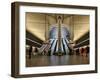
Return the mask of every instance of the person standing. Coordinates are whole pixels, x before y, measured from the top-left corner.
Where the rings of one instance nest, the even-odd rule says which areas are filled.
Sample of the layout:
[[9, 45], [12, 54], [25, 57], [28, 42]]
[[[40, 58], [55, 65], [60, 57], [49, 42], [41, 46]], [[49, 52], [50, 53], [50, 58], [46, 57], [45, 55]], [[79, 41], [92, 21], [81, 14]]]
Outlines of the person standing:
[[31, 59], [32, 50], [32, 46], [30, 46], [29, 51], [29, 59]]

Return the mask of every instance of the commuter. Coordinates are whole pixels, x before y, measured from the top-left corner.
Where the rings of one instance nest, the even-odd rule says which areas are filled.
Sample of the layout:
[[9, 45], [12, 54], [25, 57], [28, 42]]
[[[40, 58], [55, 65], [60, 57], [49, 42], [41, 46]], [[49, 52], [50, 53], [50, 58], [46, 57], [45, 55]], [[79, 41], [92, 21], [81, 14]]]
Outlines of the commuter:
[[32, 50], [32, 46], [30, 46], [29, 51], [29, 59], [31, 59]]

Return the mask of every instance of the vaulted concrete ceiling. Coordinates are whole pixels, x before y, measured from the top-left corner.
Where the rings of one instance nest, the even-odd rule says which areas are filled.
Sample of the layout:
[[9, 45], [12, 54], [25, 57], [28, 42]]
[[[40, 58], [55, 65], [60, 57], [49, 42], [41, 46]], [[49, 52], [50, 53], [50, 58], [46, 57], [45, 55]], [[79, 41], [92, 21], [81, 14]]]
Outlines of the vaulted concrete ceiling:
[[[52, 14], [48, 14], [34, 13], [26, 13], [26, 30], [35, 35], [42, 40], [45, 41], [47, 36], [48, 36], [49, 32], [49, 29], [51, 25], [57, 24], [56, 16], [58, 15]], [[75, 41], [81, 37], [83, 35], [89, 31], [89, 16], [85, 16], [71, 15], [64, 15], [63, 14], [64, 18], [63, 24], [66, 25], [66, 26], [70, 31], [71, 36], [73, 41]]]

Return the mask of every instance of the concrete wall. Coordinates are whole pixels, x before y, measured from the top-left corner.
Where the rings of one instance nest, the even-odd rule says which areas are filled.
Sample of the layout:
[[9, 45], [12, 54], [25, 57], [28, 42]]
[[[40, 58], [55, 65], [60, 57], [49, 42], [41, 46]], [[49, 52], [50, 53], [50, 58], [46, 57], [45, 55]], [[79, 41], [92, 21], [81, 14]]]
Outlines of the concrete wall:
[[48, 39], [48, 35], [49, 27], [51, 24], [55, 24], [56, 23], [56, 19], [55, 21], [54, 17], [48, 15], [36, 13], [26, 13], [26, 30], [35, 35], [39, 38], [44, 41], [46, 40], [47, 37]]
[[[39, 36], [37, 37], [44, 41], [48, 39], [49, 38], [48, 34], [49, 36], [49, 32], [51, 25], [57, 24], [56, 23], [56, 16], [55, 18], [54, 14], [46, 14], [32, 13], [26, 13], [26, 29], [31, 33], [37, 36]], [[77, 40], [82, 36], [89, 31], [89, 16], [77, 15], [65, 15], [64, 17], [63, 24], [65, 24], [66, 28], [70, 31], [71, 37], [72, 40], [75, 41]]]
[[70, 34], [70, 37], [73, 41], [74, 35], [74, 31], [73, 27], [74, 29], [73, 24], [73, 16], [68, 15], [70, 16], [65, 16], [63, 23], [63, 24], [67, 25], [65, 27], [69, 30]]
[[46, 35], [44, 35], [45, 29], [45, 15], [41, 14], [40, 14], [26, 13], [26, 29], [33, 34], [39, 37], [40, 39], [45, 40], [44, 36]]
[[74, 33], [74, 40], [73, 38], [74, 41], [78, 40], [78, 39], [89, 31], [89, 16], [74, 16], [73, 18], [74, 22], [73, 20]]
[[77, 15], [73, 15], [75, 16], [70, 16], [65, 18], [64, 20], [64, 24], [68, 25], [66, 26], [69, 30], [71, 34], [71, 39], [74, 41], [78, 40], [78, 39], [89, 31], [89, 16], [79, 15], [81, 16]]

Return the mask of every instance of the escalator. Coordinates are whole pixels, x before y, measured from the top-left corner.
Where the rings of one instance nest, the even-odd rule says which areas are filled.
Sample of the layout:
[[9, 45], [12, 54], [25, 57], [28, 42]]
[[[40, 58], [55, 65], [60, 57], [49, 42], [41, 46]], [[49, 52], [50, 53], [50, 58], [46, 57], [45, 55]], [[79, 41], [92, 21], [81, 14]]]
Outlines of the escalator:
[[[67, 40], [63, 39], [62, 38], [61, 46], [61, 50], [64, 55], [67, 54], [69, 54], [70, 50], [69, 51], [68, 43], [64, 42]], [[51, 47], [51, 55], [54, 54], [52, 55], [56, 55], [56, 54], [58, 51], [58, 42], [57, 41], [59, 40], [54, 40], [54, 42]]]

